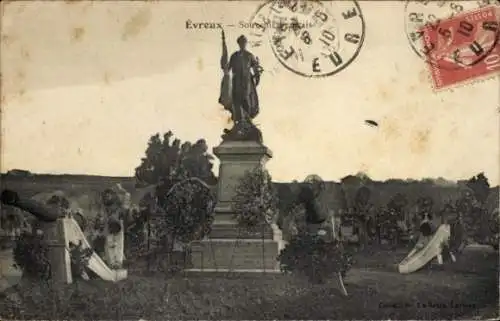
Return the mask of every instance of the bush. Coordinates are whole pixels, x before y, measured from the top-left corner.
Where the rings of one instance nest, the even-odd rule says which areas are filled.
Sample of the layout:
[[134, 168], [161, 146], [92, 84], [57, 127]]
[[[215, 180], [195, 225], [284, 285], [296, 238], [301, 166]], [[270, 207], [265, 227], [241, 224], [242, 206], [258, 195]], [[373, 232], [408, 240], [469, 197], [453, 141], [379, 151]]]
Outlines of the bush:
[[458, 218], [463, 225], [468, 239], [470, 239], [481, 244], [490, 244], [491, 242], [495, 243], [495, 236], [496, 232], [495, 228], [497, 226], [497, 217], [488, 211], [474, 196], [469, 193], [465, 193], [456, 203], [455, 207], [456, 209]]
[[48, 256], [48, 247], [44, 241], [41, 233], [35, 233], [27, 231], [23, 231], [16, 240], [13, 252], [14, 262], [16, 263], [13, 265], [23, 271], [23, 276], [34, 278], [47, 280], [50, 276], [50, 266]]
[[274, 223], [277, 211], [277, 196], [273, 186], [271, 177], [268, 172], [260, 167], [257, 167], [253, 170], [249, 171], [241, 178], [238, 186], [237, 186], [235, 195], [233, 199], [234, 205], [235, 217], [239, 226], [247, 230], [253, 230], [259, 226], [266, 223]]
[[288, 212], [289, 214], [285, 217], [286, 219], [282, 229], [284, 239], [288, 241], [293, 239], [298, 235], [303, 234], [307, 232], [306, 215], [306, 210], [302, 204], [295, 204]]
[[[46, 280], [50, 279], [50, 274], [49, 247], [40, 230], [33, 232], [24, 231], [17, 239], [13, 251], [15, 266], [23, 271], [23, 277]], [[70, 244], [71, 270], [75, 279], [82, 275], [88, 265], [88, 262], [93, 252], [93, 249], [83, 249], [81, 242], [78, 245]]]
[[305, 276], [313, 283], [321, 283], [327, 278], [339, 273], [344, 277], [352, 265], [352, 255], [344, 250], [342, 243], [337, 241], [330, 242], [318, 236], [307, 234], [301, 234], [292, 239], [280, 253], [278, 257], [283, 272]]
[[90, 258], [94, 252], [92, 248], [83, 248], [81, 239], [78, 244], [70, 243], [70, 247], [71, 269], [73, 278], [77, 279], [86, 273], [86, 269], [88, 265]]
[[141, 211], [137, 210], [132, 211], [132, 217], [126, 222], [125, 237], [125, 245], [126, 257], [128, 258], [146, 250], [147, 232], [146, 230], [148, 219], [150, 215], [148, 209], [142, 209]]
[[398, 224], [398, 222], [401, 218], [400, 213], [395, 210], [391, 208], [381, 208], [377, 213], [376, 220], [380, 238], [393, 241], [395, 243], [399, 242], [398, 238], [400, 234], [404, 232]]

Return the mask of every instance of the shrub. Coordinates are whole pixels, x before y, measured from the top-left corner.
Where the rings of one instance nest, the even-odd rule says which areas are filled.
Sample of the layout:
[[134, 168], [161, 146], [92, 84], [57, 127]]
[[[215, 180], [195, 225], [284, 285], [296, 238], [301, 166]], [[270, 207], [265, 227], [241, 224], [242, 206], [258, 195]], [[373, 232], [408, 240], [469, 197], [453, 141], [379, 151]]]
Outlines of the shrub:
[[90, 258], [94, 252], [92, 248], [83, 248], [81, 239], [78, 244], [70, 243], [70, 247], [71, 269], [73, 278], [77, 279], [86, 273], [86, 269], [88, 265]]
[[471, 193], [465, 193], [456, 203], [455, 208], [456, 206], [457, 215], [464, 227], [468, 239], [471, 239], [480, 244], [488, 244], [493, 232], [490, 227], [494, 224], [494, 218]]
[[321, 283], [327, 278], [339, 273], [344, 277], [352, 264], [352, 255], [345, 251], [342, 242], [325, 240], [319, 236], [307, 234], [299, 234], [290, 241], [287, 245], [280, 253], [278, 257], [283, 272], [305, 276], [313, 283]]
[[285, 240], [290, 240], [297, 236], [297, 235], [307, 233], [306, 214], [305, 207], [301, 204], [296, 204], [287, 212], [289, 213], [286, 217], [286, 224], [283, 224], [283, 235]]
[[132, 217], [126, 222], [125, 237], [125, 249], [127, 258], [128, 258], [146, 250], [147, 231], [146, 230], [149, 214], [148, 209], [143, 209], [140, 211], [135, 209], [132, 213]]
[[50, 276], [50, 266], [48, 256], [48, 247], [44, 241], [41, 233], [35, 233], [28, 231], [23, 231], [16, 240], [13, 252], [14, 262], [15, 262], [14, 266], [22, 270], [24, 276], [32, 278], [42, 279], [47, 280]]
[[253, 230], [257, 227], [265, 223], [274, 223], [277, 211], [277, 196], [273, 186], [271, 177], [267, 171], [259, 166], [254, 169], [247, 172], [240, 180], [233, 200], [235, 215], [238, 225], [242, 228], [249, 230]]
[[381, 208], [377, 213], [376, 219], [379, 232], [379, 237], [382, 239], [386, 239], [391, 240], [394, 242], [399, 242], [398, 237], [401, 232], [403, 232], [397, 222], [401, 219], [400, 213], [395, 210], [391, 208]]
[[[25, 231], [17, 238], [13, 252], [15, 266], [23, 271], [23, 277], [47, 280], [50, 278], [50, 274], [49, 247], [40, 230], [33, 231]], [[93, 251], [92, 249], [84, 249], [81, 244], [70, 244], [71, 269], [73, 274], [73, 278], [77, 278], [82, 275], [86, 268]]]

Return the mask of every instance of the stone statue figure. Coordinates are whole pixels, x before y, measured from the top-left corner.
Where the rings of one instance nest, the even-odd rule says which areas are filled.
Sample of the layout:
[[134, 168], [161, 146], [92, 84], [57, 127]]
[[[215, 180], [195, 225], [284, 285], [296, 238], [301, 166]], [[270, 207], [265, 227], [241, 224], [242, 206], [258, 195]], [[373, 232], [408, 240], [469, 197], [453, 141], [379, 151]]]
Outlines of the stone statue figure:
[[246, 50], [247, 40], [245, 36], [241, 35], [237, 40], [240, 49], [232, 54], [228, 61], [227, 47], [225, 41], [224, 31], [222, 31], [223, 51], [221, 61], [221, 67], [224, 73], [221, 88], [221, 93], [219, 99], [219, 103], [223, 105], [225, 109], [231, 112], [231, 117], [234, 124], [234, 128], [226, 132], [226, 138], [230, 139], [241, 140], [249, 139], [254, 140], [261, 141], [260, 132], [252, 123], [252, 119], [259, 113], [259, 101], [256, 89], [259, 83], [262, 70], [259, 64], [258, 58]]

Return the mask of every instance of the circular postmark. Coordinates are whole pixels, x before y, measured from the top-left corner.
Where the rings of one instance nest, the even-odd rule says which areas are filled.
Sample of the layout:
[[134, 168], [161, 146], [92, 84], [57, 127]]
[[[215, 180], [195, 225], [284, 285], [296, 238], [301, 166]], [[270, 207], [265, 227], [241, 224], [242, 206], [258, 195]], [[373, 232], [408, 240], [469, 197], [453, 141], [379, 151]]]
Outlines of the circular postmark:
[[[248, 45], [251, 51], [256, 54], [257, 57], [262, 56], [273, 55], [272, 51], [269, 45], [269, 34], [268, 29], [272, 27], [269, 18], [272, 2], [267, 1], [259, 6], [249, 19], [247, 25], [249, 29], [248, 37]], [[266, 60], [266, 64], [263, 68], [263, 73], [268, 73], [272, 75], [277, 74], [280, 70], [281, 64], [278, 62], [272, 63]]]
[[275, 0], [266, 3], [257, 10], [251, 21], [256, 27], [254, 32], [251, 36], [257, 42], [268, 41], [274, 55], [282, 66], [295, 73], [307, 77], [322, 77], [334, 75], [344, 69], [357, 57], [363, 44], [365, 32], [365, 25], [361, 10], [356, 1]]
[[453, 1], [407, 0], [405, 7], [405, 31], [412, 50], [421, 58], [438, 68], [452, 70], [472, 67], [487, 58], [497, 46], [500, 32], [498, 18], [500, 0]]

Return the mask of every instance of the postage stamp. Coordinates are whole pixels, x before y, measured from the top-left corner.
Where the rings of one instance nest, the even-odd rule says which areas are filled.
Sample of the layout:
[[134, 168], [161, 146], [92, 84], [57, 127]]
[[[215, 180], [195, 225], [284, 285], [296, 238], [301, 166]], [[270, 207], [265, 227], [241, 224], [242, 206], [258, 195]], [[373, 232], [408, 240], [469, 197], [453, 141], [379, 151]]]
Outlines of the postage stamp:
[[252, 18], [252, 22], [257, 26], [256, 31], [251, 35], [254, 39], [253, 44], [259, 44], [264, 40], [269, 42], [274, 55], [282, 66], [299, 75], [306, 77], [322, 77], [334, 75], [347, 67], [358, 55], [363, 44], [365, 32], [365, 24], [359, 4], [355, 1], [334, 1], [274, 0], [267, 3], [259, 8]]
[[423, 35], [422, 39], [424, 49], [428, 57], [427, 62], [432, 77], [434, 88], [439, 89], [470, 80], [491, 75], [500, 71], [500, 47], [498, 43], [499, 37], [498, 8], [489, 6], [442, 21], [437, 28], [433, 25], [422, 28]]
[[405, 23], [407, 37], [414, 52], [426, 61], [434, 89], [438, 90], [462, 83], [469, 82], [488, 77], [500, 71], [499, 24], [500, 0], [484, 0], [482, 1], [465, 1], [461, 2], [445, 1], [407, 1], [405, 8]]
[[[441, 37], [445, 37], [448, 41], [449, 32], [440, 24], [457, 16], [462, 16], [466, 13], [470, 13], [482, 8], [494, 6], [500, 8], [500, 0], [457, 1], [440, 1], [418, 0], [408, 0], [405, 5], [405, 32], [412, 49], [418, 56], [425, 60], [429, 60], [429, 49], [422, 40], [424, 33], [423, 28], [430, 25]], [[488, 50], [484, 50], [483, 54], [477, 60], [483, 59]], [[457, 66], [453, 66], [454, 69], [461, 68]]]

